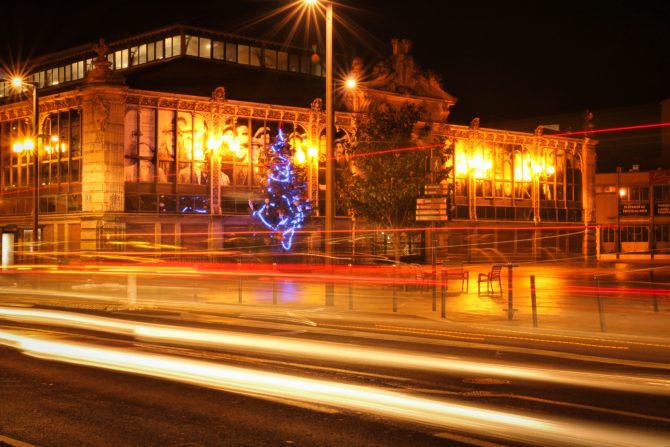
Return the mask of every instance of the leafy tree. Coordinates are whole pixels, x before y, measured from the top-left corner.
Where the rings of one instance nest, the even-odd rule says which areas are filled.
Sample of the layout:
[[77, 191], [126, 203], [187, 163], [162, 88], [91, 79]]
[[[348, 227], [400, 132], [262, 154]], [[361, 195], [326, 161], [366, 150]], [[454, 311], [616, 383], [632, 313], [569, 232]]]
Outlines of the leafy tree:
[[[422, 193], [424, 185], [427, 184], [429, 151], [419, 149], [414, 150], [420, 137], [417, 132], [420, 109], [410, 104], [406, 104], [399, 108], [386, 107], [366, 115], [358, 124], [354, 138], [355, 143], [352, 148], [352, 170], [343, 174], [339, 185], [341, 193], [340, 199], [357, 218], [363, 218], [384, 228], [393, 229], [408, 228], [417, 226], [415, 216], [416, 200]], [[401, 257], [400, 231], [393, 231], [393, 249], [396, 261]]]

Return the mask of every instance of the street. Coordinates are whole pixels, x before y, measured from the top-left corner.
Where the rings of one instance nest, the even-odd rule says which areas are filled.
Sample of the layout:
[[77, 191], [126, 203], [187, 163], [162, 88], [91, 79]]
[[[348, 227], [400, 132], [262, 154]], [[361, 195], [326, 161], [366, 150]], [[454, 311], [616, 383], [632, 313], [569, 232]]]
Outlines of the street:
[[[642, 329], [638, 334], [546, 329], [495, 316], [486, 317], [463, 306], [457, 309], [458, 295], [451, 296], [449, 318], [431, 317], [405, 289], [398, 311], [374, 309], [388, 287], [368, 283], [354, 294], [355, 310], [348, 309], [348, 293], [338, 295], [344, 303], [323, 307], [313, 276], [308, 283], [297, 277], [283, 278], [276, 290], [259, 290], [273, 281], [249, 274], [244, 278], [243, 303], [236, 302], [239, 282], [222, 281], [218, 295], [214, 293], [216, 281], [211, 275], [200, 277], [196, 291], [174, 289], [177, 279], [140, 277], [134, 301], [128, 302], [127, 285], [96, 274], [70, 273], [67, 282], [59, 276], [42, 275], [38, 284], [30, 274], [13, 275], [12, 291], [4, 288], [0, 330], [2, 373], [0, 435], [34, 445], [407, 445], [551, 445], [667, 445], [670, 423], [666, 410], [668, 398], [668, 355], [670, 344]], [[431, 291], [419, 291], [430, 306]], [[661, 300], [661, 317], [668, 305]], [[272, 304], [272, 293], [276, 292], [278, 304]], [[640, 315], [648, 320], [654, 311]], [[638, 323], [633, 319], [623, 329]]]

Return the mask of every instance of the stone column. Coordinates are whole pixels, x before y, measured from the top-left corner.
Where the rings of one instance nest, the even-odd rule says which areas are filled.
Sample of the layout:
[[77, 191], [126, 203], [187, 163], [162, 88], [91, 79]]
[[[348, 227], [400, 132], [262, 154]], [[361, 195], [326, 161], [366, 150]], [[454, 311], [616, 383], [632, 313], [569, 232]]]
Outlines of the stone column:
[[125, 88], [117, 85], [87, 85], [83, 90], [83, 103], [82, 208], [81, 249], [87, 251], [106, 250], [108, 241], [113, 238], [121, 238], [125, 231], [122, 215], [124, 208], [124, 126]]
[[594, 228], [595, 222], [595, 184], [596, 162], [596, 152], [595, 148], [597, 141], [585, 137], [582, 148], [582, 192], [583, 214], [583, 222], [586, 227], [585, 229], [582, 250], [585, 259], [596, 254], [596, 239], [597, 233]]

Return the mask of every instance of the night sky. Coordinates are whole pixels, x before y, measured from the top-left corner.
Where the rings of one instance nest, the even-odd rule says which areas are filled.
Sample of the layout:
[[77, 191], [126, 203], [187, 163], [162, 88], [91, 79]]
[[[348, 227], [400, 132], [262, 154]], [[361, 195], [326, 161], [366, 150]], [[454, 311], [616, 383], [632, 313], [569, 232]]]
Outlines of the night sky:
[[[659, 122], [658, 102], [670, 96], [670, 2], [638, 1], [585, 2], [581, 1], [544, 2], [534, 1], [463, 2], [417, 0], [400, 2], [375, 0], [364, 1], [344, 0], [335, 6], [336, 15], [342, 17], [355, 33], [336, 23], [336, 53], [363, 55], [368, 64], [389, 54], [391, 37], [413, 39], [415, 61], [423, 68], [434, 70], [442, 76], [444, 89], [459, 99], [451, 117], [452, 122], [467, 123], [474, 116], [480, 116], [483, 127], [504, 127], [530, 131], [538, 124], [562, 123], [564, 129], [580, 130], [581, 114], [588, 108], [594, 110], [596, 128]], [[14, 64], [29, 57], [93, 42], [100, 36], [113, 40], [162, 26], [178, 23], [195, 25], [283, 41], [289, 28], [277, 25], [287, 12], [251, 27], [246, 23], [288, 3], [284, 1], [251, 0], [183, 2], [181, 7], [166, 2], [112, 1], [101, 3], [77, 0], [68, 2], [18, 2], [3, 5], [3, 26], [0, 30], [0, 53], [5, 64]], [[602, 136], [604, 149], [599, 150], [599, 170], [637, 162], [648, 168], [655, 167], [653, 158], [659, 150], [658, 131], [638, 132], [633, 134]], [[292, 44], [309, 45], [319, 39], [313, 34], [305, 38], [301, 29]]]

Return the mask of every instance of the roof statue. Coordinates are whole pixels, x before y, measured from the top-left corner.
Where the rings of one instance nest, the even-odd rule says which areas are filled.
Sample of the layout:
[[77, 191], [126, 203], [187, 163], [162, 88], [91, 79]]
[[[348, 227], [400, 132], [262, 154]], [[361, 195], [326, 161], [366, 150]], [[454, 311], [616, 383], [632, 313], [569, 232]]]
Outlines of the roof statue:
[[92, 46], [93, 51], [98, 55], [92, 62], [93, 68], [87, 75], [86, 82], [91, 83], [123, 83], [122, 79], [118, 74], [111, 70], [111, 63], [108, 59], [110, 48], [105, 41], [104, 38], [99, 38], [98, 43]]
[[422, 70], [415, 61], [411, 53], [412, 41], [407, 39], [391, 39], [392, 52], [391, 56], [376, 63], [369, 74], [365, 72], [363, 60], [359, 57], [353, 58], [349, 76], [359, 81], [360, 88], [347, 93], [349, 97], [347, 104], [350, 110], [356, 112], [365, 112], [372, 108], [377, 108], [383, 103], [399, 104], [408, 101], [416, 103], [425, 110], [427, 120], [446, 123], [450, 108], [457, 100], [442, 88], [440, 75], [431, 71]]
[[[408, 94], [418, 96], [455, 101], [453, 97], [442, 89], [440, 77], [436, 72], [420, 70], [410, 52], [413, 43], [407, 39], [392, 39], [391, 44], [394, 53], [385, 61], [381, 61], [374, 66], [371, 79], [368, 83], [369, 88]], [[352, 69], [357, 68], [352, 65]], [[362, 60], [360, 66], [362, 67]]]
[[594, 116], [592, 112], [588, 109], [584, 112], [583, 119], [583, 131], [585, 131], [585, 135], [590, 138], [593, 134], [594, 125], [592, 121]]

